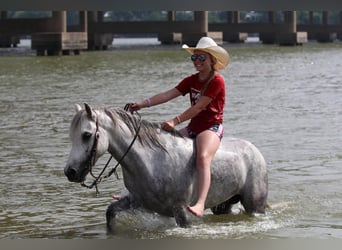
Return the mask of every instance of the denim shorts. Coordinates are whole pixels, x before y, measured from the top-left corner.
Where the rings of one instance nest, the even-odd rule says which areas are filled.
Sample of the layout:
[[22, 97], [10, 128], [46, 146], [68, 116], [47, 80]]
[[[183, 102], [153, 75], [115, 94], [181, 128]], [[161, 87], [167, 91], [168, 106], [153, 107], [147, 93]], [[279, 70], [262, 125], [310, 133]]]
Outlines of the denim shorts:
[[[213, 126], [208, 129], [208, 130], [212, 131], [218, 136], [220, 140], [222, 140], [224, 132], [224, 128], [222, 124], [214, 124]], [[189, 137], [193, 139], [196, 138], [197, 134], [195, 132], [191, 131], [189, 127], [186, 127]]]

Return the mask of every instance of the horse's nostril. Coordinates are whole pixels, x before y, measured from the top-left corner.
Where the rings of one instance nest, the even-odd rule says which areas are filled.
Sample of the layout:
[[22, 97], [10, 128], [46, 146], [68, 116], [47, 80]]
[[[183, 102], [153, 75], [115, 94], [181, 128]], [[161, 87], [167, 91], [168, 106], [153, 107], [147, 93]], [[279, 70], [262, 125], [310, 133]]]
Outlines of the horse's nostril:
[[69, 181], [71, 181], [75, 180], [76, 173], [77, 173], [75, 169], [70, 167], [67, 167], [64, 172], [67, 177], [68, 177]]

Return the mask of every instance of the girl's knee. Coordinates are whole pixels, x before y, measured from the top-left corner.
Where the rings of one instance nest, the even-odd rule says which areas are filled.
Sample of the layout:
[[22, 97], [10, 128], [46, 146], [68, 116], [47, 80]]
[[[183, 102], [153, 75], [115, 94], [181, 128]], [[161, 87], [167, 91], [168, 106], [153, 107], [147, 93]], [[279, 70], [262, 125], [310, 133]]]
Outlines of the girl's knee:
[[211, 156], [203, 154], [201, 154], [197, 156], [197, 166], [203, 168], [210, 167], [212, 158]]

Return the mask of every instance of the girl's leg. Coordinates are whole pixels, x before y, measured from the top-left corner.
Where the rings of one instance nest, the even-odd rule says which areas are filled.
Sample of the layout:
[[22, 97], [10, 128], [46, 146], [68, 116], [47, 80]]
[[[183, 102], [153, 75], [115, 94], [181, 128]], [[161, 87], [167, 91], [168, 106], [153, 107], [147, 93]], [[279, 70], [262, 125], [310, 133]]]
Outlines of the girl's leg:
[[210, 168], [211, 162], [220, 144], [220, 139], [215, 132], [209, 130], [205, 130], [196, 137], [197, 159], [198, 185], [197, 189], [198, 193], [197, 203], [193, 206], [189, 206], [188, 209], [190, 212], [199, 217], [202, 217], [204, 212], [205, 207], [205, 203], [210, 186], [211, 178], [211, 173]]

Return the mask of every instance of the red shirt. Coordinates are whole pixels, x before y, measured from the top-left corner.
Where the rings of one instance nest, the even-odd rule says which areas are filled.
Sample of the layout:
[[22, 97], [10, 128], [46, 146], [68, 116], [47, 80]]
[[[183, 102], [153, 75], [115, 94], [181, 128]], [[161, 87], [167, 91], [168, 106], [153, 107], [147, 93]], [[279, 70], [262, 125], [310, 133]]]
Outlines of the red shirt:
[[[197, 115], [191, 119], [189, 125], [188, 124], [189, 129], [197, 134], [203, 131], [208, 129], [216, 124], [222, 124], [223, 120], [223, 113], [225, 102], [225, 85], [223, 77], [220, 74], [216, 73], [214, 77], [210, 82], [207, 88], [204, 92], [203, 95], [211, 98], [212, 100], [208, 105], [205, 110], [202, 111]], [[198, 73], [197, 73], [183, 79], [175, 88], [181, 92], [183, 96], [189, 93], [190, 95], [190, 101], [192, 106], [196, 104], [200, 97], [200, 93], [202, 88], [205, 83], [199, 81]]]

